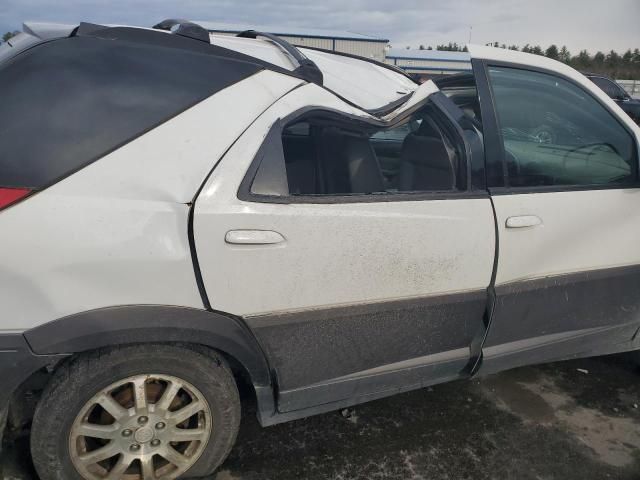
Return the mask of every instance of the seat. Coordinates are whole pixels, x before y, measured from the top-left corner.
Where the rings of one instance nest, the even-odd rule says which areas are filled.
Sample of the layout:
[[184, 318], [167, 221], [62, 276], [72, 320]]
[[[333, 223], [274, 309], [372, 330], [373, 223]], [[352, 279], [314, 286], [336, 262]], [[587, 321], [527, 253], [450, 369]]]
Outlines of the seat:
[[283, 135], [282, 139], [284, 155], [286, 162], [287, 179], [290, 193], [299, 195], [316, 193], [316, 169], [313, 143], [310, 137], [306, 136], [288, 135]]
[[368, 138], [364, 137], [347, 137], [345, 152], [347, 156], [347, 164], [352, 193], [362, 193], [385, 192], [384, 180], [377, 156]]
[[435, 123], [430, 118], [425, 117], [417, 131], [408, 135], [404, 140], [401, 153], [401, 162], [398, 177], [398, 190], [403, 191], [434, 191], [455, 189], [456, 183], [455, 166], [456, 160], [456, 154], [453, 148], [448, 146], [444, 137]]
[[341, 194], [381, 192], [385, 191], [384, 180], [377, 157], [370, 143], [368, 138], [348, 135], [328, 129], [321, 138], [322, 163], [324, 167], [324, 175], [327, 194]]

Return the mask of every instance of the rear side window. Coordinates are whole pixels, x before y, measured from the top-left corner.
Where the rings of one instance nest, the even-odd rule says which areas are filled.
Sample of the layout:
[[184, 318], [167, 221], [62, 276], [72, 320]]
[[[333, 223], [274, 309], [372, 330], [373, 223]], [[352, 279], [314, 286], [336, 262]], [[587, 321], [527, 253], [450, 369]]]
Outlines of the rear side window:
[[482, 129], [482, 123], [480, 107], [475, 78], [473, 74], [464, 74], [460, 75], [453, 75], [434, 81], [442, 93], [446, 95], [451, 101], [463, 111], [465, 115], [471, 119], [476, 127], [480, 130]]
[[465, 157], [461, 146], [444, 120], [428, 105], [402, 123], [391, 128], [378, 128], [343, 118], [327, 117], [319, 113], [286, 126], [279, 135], [270, 133], [258, 156], [259, 167], [250, 187], [251, 193], [258, 195], [293, 196], [320, 196], [377, 195], [391, 195], [402, 192], [453, 192], [464, 190], [466, 183]]
[[511, 68], [490, 67], [489, 72], [506, 156], [509, 184], [514, 187], [559, 186], [623, 186], [635, 183], [637, 179], [637, 157], [634, 138], [609, 111], [585, 91], [567, 80], [549, 74]]
[[[282, 140], [288, 188], [290, 195], [343, 195], [390, 194], [400, 192], [454, 191], [458, 186], [459, 152], [430, 115], [423, 111], [413, 117], [405, 123], [394, 128], [382, 130], [360, 130], [347, 124], [333, 123], [315, 117], [288, 127], [283, 131]], [[305, 136], [297, 135], [296, 132], [304, 129], [310, 133]]]
[[258, 71], [260, 67], [251, 63], [234, 61], [227, 58], [164, 46], [90, 37], [72, 37], [37, 45], [16, 56], [0, 66], [0, 116], [3, 120], [0, 126], [0, 187], [21, 187], [41, 189], [80, 169], [216, 92]]

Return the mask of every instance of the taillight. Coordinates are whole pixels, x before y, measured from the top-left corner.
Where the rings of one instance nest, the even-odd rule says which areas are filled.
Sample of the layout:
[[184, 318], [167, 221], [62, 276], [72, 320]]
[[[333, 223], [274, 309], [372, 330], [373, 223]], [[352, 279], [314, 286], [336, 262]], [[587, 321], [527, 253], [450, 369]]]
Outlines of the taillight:
[[28, 195], [32, 192], [30, 189], [20, 188], [8, 188], [0, 187], [0, 210], [1, 210], [20, 200]]

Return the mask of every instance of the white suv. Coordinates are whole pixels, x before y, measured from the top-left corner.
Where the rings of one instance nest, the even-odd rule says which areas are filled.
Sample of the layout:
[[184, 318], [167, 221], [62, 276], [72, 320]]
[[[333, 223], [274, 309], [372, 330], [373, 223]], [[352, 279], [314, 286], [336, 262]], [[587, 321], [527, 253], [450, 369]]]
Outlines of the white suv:
[[[3, 430], [31, 424], [32, 457], [42, 480], [167, 479], [208, 475], [224, 460], [235, 440], [241, 412], [237, 381], [244, 379], [253, 387], [261, 425], [270, 425], [449, 380], [537, 362], [640, 349], [640, 183], [638, 177], [639, 129], [610, 98], [575, 70], [546, 58], [486, 47], [471, 47], [471, 71], [419, 85], [389, 65], [336, 53], [295, 47], [273, 36], [247, 32], [237, 37], [211, 35], [196, 24], [168, 20], [152, 29], [84, 24], [77, 26], [25, 25], [25, 32], [0, 48], [0, 278], [0, 407]], [[39, 398], [33, 412], [25, 406], [25, 398]]]

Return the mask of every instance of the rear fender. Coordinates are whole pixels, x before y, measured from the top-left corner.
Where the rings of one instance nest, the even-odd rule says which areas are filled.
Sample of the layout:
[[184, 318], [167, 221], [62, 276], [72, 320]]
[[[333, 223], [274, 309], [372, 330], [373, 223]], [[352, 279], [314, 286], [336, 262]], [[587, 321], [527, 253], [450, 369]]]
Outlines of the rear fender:
[[116, 345], [139, 343], [183, 342], [203, 345], [217, 350], [234, 358], [245, 368], [255, 389], [260, 415], [269, 414], [275, 410], [274, 391], [269, 365], [260, 345], [243, 321], [228, 314], [184, 307], [155, 305], [131, 305], [97, 309], [64, 317], [27, 331], [23, 334], [35, 356], [66, 355]]

